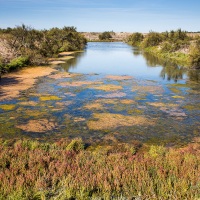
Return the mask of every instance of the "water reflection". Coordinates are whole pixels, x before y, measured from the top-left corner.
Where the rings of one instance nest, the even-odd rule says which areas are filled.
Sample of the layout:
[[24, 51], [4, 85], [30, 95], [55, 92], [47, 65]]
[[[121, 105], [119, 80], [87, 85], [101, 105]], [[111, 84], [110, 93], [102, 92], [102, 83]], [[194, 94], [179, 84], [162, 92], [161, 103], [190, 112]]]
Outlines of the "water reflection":
[[170, 81], [178, 82], [179, 81], [188, 79], [196, 82], [200, 82], [200, 75], [199, 70], [193, 70], [189, 71], [185, 68], [178, 65], [170, 62], [166, 60], [161, 59], [148, 53], [143, 52], [139, 49], [137, 47], [133, 47], [121, 42], [106, 43], [100, 42], [95, 42], [91, 43], [88, 43], [87, 48], [85, 52], [76, 54], [74, 59], [68, 60], [66, 63], [62, 64], [62, 68], [66, 71], [77, 73], [81, 73], [85, 74], [90, 73], [106, 74], [121, 75], [130, 75], [138, 78], [156, 80], [167, 82]]
[[189, 70], [187, 73], [188, 76], [190, 81], [194, 81], [195, 82], [200, 83], [200, 70]]
[[70, 68], [71, 69], [75, 69], [78, 67], [78, 63], [79, 64], [81, 59], [85, 56], [86, 52], [79, 52], [81, 53], [77, 53], [73, 56], [75, 56], [75, 58], [71, 59], [66, 62], [62, 64], [61, 65], [64, 70], [68, 72]]

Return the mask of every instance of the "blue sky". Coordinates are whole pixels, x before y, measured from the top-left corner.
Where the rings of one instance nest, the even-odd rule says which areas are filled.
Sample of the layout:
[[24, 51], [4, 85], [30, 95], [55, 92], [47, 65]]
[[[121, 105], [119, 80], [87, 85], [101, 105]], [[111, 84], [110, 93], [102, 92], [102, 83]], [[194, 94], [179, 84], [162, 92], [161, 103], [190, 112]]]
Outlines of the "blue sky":
[[0, 0], [0, 28], [13, 27], [23, 23], [38, 29], [47, 29], [52, 27], [75, 26], [78, 31], [93, 31], [95, 32], [100, 31], [131, 32], [139, 31], [140, 32], [149, 32], [150, 30], [157, 31], [163, 31], [181, 28], [188, 31], [200, 31], [200, 0]]

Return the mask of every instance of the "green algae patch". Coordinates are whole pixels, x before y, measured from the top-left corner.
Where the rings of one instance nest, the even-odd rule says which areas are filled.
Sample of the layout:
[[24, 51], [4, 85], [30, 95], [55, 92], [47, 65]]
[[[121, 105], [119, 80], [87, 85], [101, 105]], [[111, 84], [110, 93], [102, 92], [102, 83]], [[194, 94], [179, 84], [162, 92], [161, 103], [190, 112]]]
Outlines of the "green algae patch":
[[86, 85], [91, 85], [95, 84], [93, 85], [98, 84], [103, 84], [103, 82], [98, 81], [94, 82], [96, 81], [74, 81], [70, 82], [64, 82], [59, 84], [59, 86], [66, 87], [64, 86], [75, 87], [80, 87]]
[[118, 99], [98, 99], [94, 102], [98, 103], [105, 104], [117, 104], [118, 103]]
[[83, 108], [90, 110], [96, 109], [94, 110], [100, 110], [104, 109], [103, 105], [99, 103], [95, 102], [93, 103], [91, 103], [84, 106]]
[[132, 89], [132, 92], [136, 92], [147, 93], [154, 93], [152, 94], [156, 93], [160, 93], [159, 94], [164, 92], [163, 88], [160, 86], [136, 86], [138, 85], [134, 86]]
[[4, 105], [0, 105], [0, 109], [7, 111], [9, 111], [15, 109], [16, 105], [12, 104], [2, 104]]
[[59, 73], [53, 74], [47, 77], [54, 79], [70, 78], [73, 78], [79, 76], [83, 76], [81, 74], [75, 73], [61, 72], [63, 73]]
[[172, 88], [168, 88], [174, 93], [179, 94], [182, 92], [180, 90], [174, 87], [170, 87]]
[[126, 113], [131, 114], [143, 114], [144, 111], [139, 109], [131, 109], [133, 110], [128, 110], [128, 112]]
[[179, 99], [184, 99], [186, 97], [176, 95], [174, 96], [172, 96], [172, 98]]
[[196, 105], [189, 104], [182, 107], [185, 109], [190, 110], [200, 110], [200, 104], [194, 104]]
[[124, 88], [122, 86], [111, 84], [104, 85], [102, 84], [103, 85], [94, 86], [91, 88], [98, 90], [102, 90], [107, 92], [108, 91], [112, 91], [121, 90]]
[[175, 84], [169, 84], [170, 87], [175, 87], [186, 88], [190, 86], [187, 84], [173, 83]]
[[96, 113], [93, 115], [94, 119], [93, 120], [89, 120], [87, 123], [88, 128], [91, 130], [104, 130], [117, 128], [117, 127], [141, 125], [147, 126], [152, 125], [150, 126], [155, 125], [155, 121], [142, 116], [127, 116], [119, 114], [103, 113]]
[[153, 102], [151, 103], [146, 103], [148, 104], [155, 107], [178, 107], [178, 105], [176, 104], [167, 103], [157, 102]]
[[50, 96], [42, 96], [39, 98], [41, 102], [42, 101], [55, 101], [63, 99], [57, 96], [52, 96], [54, 95]]
[[42, 133], [53, 130], [54, 129], [57, 127], [57, 123], [52, 120], [46, 119], [40, 119], [38, 120], [29, 120], [28, 123], [24, 124], [17, 125], [16, 128], [18, 128], [24, 131], [29, 132], [33, 132]]

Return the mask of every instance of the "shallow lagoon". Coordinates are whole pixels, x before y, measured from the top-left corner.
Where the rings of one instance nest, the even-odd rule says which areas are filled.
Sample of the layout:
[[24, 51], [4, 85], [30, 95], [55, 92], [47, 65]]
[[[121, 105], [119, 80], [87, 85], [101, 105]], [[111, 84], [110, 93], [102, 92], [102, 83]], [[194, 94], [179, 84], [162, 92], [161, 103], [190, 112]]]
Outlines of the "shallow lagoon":
[[138, 141], [148, 143], [162, 143], [169, 146], [185, 144], [200, 136], [200, 85], [199, 80], [200, 76], [198, 71], [187, 71], [183, 68], [174, 64], [168, 62], [164, 62], [150, 55], [140, 52], [137, 48], [133, 48], [123, 43], [117, 43], [89, 43], [85, 52], [81, 53], [77, 53], [75, 59], [67, 60], [65, 64], [54, 66], [57, 70], [50, 75], [38, 79], [37, 83], [31, 88], [25, 91], [21, 92], [19, 97], [13, 99], [0, 101], [0, 134], [2, 138], [16, 138], [29, 137], [41, 140], [55, 140], [65, 137], [70, 138], [81, 137], [88, 143], [99, 143], [110, 144], [120, 142], [125, 142]]

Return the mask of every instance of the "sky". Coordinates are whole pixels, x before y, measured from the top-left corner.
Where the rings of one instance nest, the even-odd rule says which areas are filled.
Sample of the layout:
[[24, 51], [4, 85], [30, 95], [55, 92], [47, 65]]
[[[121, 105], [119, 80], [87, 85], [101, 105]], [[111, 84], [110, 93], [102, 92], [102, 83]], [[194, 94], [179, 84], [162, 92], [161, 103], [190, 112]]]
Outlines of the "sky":
[[200, 0], [0, 0], [0, 28], [14, 27], [23, 23], [37, 29], [48, 29], [53, 27], [74, 26], [76, 27], [78, 31], [85, 32], [101, 32], [105, 31], [124, 32], [142, 32], [146, 33], [150, 31], [158, 31], [158, 32], [174, 30], [180, 28], [187, 31], [200, 31]]

